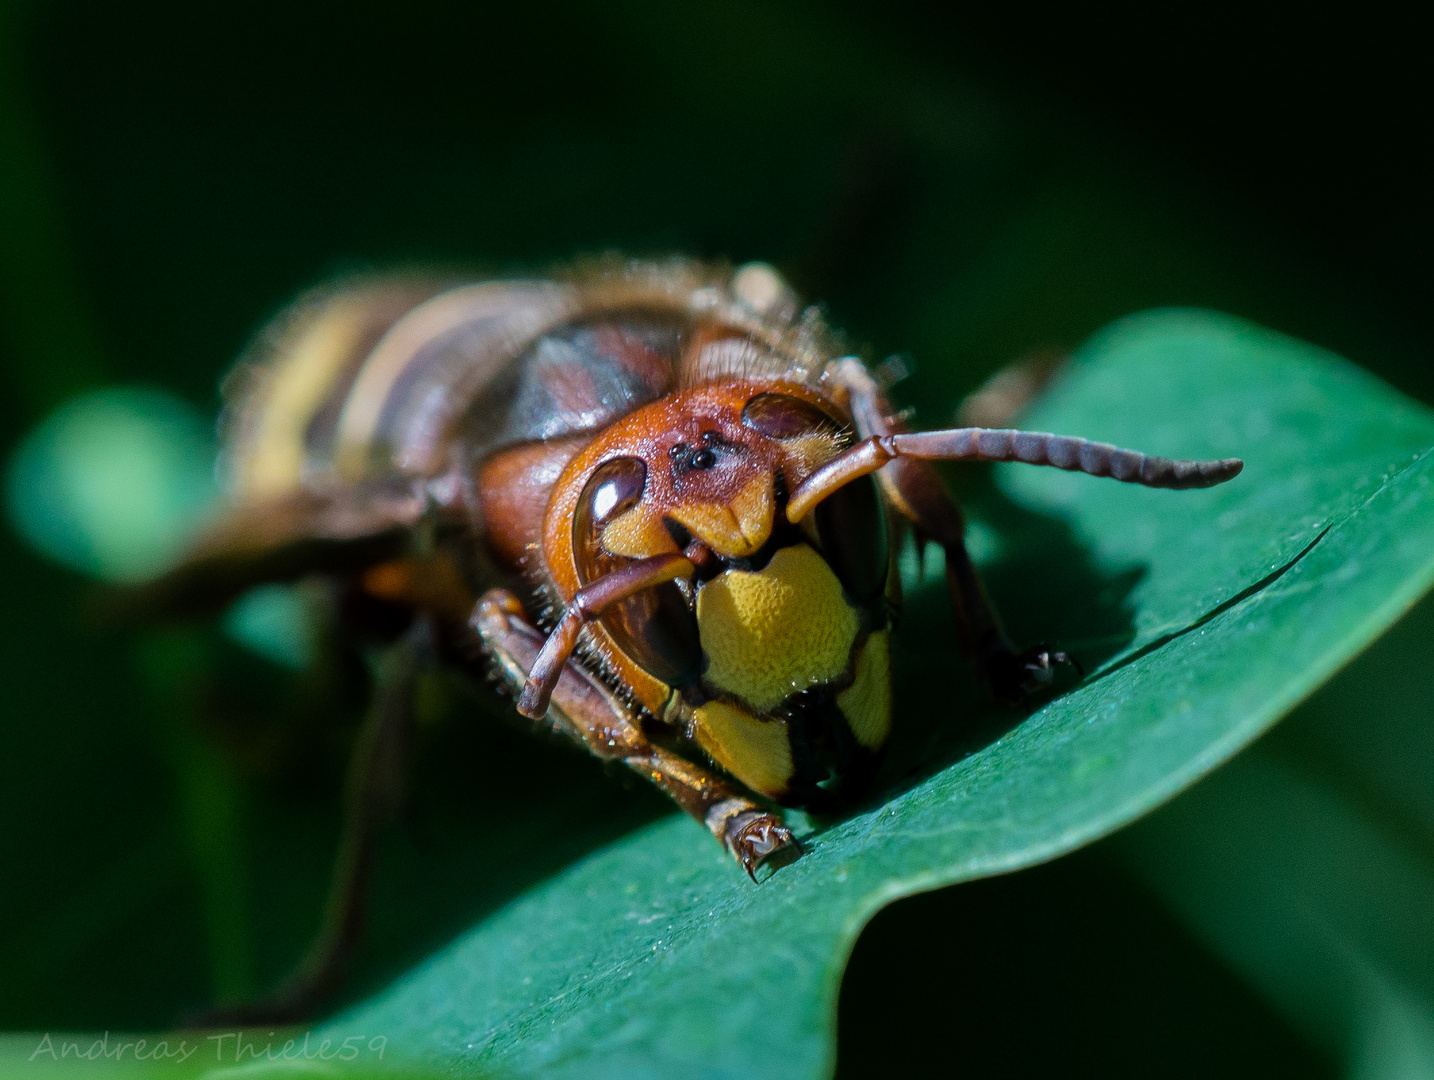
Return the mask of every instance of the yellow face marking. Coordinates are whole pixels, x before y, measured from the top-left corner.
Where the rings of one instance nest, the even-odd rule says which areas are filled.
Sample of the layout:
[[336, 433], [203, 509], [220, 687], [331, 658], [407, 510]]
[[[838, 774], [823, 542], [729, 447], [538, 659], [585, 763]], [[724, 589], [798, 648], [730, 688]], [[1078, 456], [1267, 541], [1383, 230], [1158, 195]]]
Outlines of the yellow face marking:
[[729, 505], [714, 503], [691, 503], [671, 509], [670, 516], [684, 526], [721, 556], [740, 558], [750, 556], [763, 546], [771, 535], [774, 503], [772, 474], [756, 476], [743, 487]]
[[859, 744], [873, 751], [880, 749], [887, 740], [891, 725], [891, 684], [889, 654], [889, 631], [881, 630], [868, 637], [857, 660], [854, 683], [837, 696], [837, 704]]
[[757, 475], [743, 487], [731, 504], [731, 509], [743, 536], [754, 552], [762, 546], [771, 535], [774, 516], [774, 476], [768, 472]]
[[639, 503], [610, 522], [603, 530], [601, 542], [604, 549], [614, 555], [635, 558], [643, 558], [679, 550], [663, 524], [657, 511], [644, 504]]
[[727, 570], [700, 589], [696, 603], [701, 645], [710, 662], [704, 677], [709, 684], [742, 699], [757, 713], [770, 713], [789, 695], [845, 675], [858, 628], [857, 615], [843, 598], [840, 583], [822, 557], [804, 543], [778, 550], [766, 568], [757, 572]]
[[777, 798], [785, 793], [794, 770], [785, 721], [761, 721], [740, 708], [720, 701], [713, 701], [695, 710], [694, 733], [699, 744], [717, 763], [755, 792]]

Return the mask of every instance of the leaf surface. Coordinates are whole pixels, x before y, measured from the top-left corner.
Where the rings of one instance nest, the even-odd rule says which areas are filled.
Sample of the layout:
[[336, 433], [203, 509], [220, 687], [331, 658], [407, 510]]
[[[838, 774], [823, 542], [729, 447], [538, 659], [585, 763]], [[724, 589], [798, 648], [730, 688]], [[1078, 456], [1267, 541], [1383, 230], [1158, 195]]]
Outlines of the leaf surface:
[[959, 668], [949, 618], [937, 614], [934, 583], [910, 599], [898, 675], [898, 724], [932, 724], [922, 763], [862, 810], [808, 832], [806, 857], [754, 887], [695, 823], [674, 816], [622, 839], [522, 896], [376, 998], [334, 1021], [334, 1032], [382, 1032], [398, 1056], [457, 1075], [818, 1077], [832, 1068], [835, 998], [850, 945], [872, 912], [899, 896], [1047, 860], [1122, 827], [1226, 760], [1311, 692], [1407, 609], [1434, 580], [1434, 416], [1370, 376], [1324, 352], [1225, 316], [1173, 310], [1124, 319], [1088, 344], [1026, 423], [1176, 457], [1244, 456], [1248, 468], [1233, 484], [1199, 493], [1150, 491], [1048, 470], [1004, 467], [978, 507], [998, 538], [989, 576], [1014, 629], [1046, 635], [1085, 658], [1092, 677], [1026, 718], [981, 710]]

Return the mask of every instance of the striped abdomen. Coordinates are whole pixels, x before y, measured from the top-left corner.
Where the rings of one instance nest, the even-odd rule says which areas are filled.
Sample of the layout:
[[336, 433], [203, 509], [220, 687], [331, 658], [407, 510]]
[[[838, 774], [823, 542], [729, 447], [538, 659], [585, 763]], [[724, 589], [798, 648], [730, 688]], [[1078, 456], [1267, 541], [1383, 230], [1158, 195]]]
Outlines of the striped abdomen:
[[595, 430], [677, 387], [730, 369], [750, 373], [763, 368], [803, 373], [783, 346], [799, 335], [790, 324], [766, 322], [734, 300], [707, 267], [681, 264], [633, 265], [568, 281], [487, 282], [445, 289], [436, 281], [393, 279], [319, 290], [277, 319], [226, 386], [226, 469], [234, 496], [243, 503], [396, 475], [430, 477], [473, 464], [504, 446]]

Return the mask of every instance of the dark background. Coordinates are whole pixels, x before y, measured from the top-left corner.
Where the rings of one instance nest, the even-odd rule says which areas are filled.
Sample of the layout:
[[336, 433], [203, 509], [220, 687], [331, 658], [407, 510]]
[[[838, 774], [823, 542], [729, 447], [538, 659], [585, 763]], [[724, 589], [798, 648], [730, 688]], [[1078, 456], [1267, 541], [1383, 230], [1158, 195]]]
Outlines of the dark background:
[[[219, 376], [262, 320], [302, 287], [354, 268], [425, 263], [507, 272], [606, 249], [774, 261], [873, 357], [907, 352], [917, 372], [900, 390], [933, 425], [995, 368], [1033, 352], [1070, 349], [1109, 319], [1150, 305], [1194, 304], [1223, 308], [1333, 349], [1434, 402], [1427, 36], [1375, 6], [1291, 10], [1245, 5], [993, 5], [936, 12], [916, 3], [657, 5], [107, 4], [51, 1], [5, 7], [0, 32], [0, 451], [70, 394], [109, 383], [157, 383], [212, 413]], [[3, 534], [0, 733], [0, 1028], [158, 1027], [217, 993], [250, 994], [281, 976], [313, 926], [336, 825], [343, 722], [318, 727], [301, 746], [242, 753], [190, 717], [198, 693], [165, 691], [196, 671], [293, 697], [287, 681], [201, 637], [135, 644], [84, 628], [76, 616], [87, 587]], [[1281, 1000], [1217, 955], [1109, 844], [1047, 868], [903, 902], [862, 940], [844, 993], [841, 1061], [853, 1076], [895, 1063], [981, 1062], [977, 1074], [1323, 1073], [1339, 1061]], [[350, 994], [365, 993], [572, 856], [664, 810], [646, 791], [623, 788], [582, 759], [447, 708], [419, 754], [416, 806], [388, 840], [371, 933]], [[954, 925], [1018, 948], [945, 946]], [[543, 773], [552, 788], [517, 785], [521, 773]]]

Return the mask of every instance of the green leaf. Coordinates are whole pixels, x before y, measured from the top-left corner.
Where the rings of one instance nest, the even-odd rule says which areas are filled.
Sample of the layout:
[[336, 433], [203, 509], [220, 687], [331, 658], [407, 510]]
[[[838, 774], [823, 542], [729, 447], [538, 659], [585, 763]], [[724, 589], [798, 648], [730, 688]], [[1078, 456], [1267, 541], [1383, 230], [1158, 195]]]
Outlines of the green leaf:
[[1434, 941], [1427, 931], [1434, 915], [1434, 731], [1429, 722], [1428, 668], [1434, 633], [1434, 595], [1428, 595], [1399, 624], [1235, 763], [1112, 840], [1109, 848], [1218, 955], [1264, 996], [1313, 1046], [1363, 1080], [1434, 1076]]
[[897, 896], [1048, 860], [1131, 822], [1227, 759], [1301, 700], [1405, 611], [1434, 580], [1434, 416], [1336, 357], [1233, 319], [1197, 312], [1162, 312], [1121, 321], [1086, 346], [1029, 423], [1175, 456], [1242, 455], [1248, 469], [1235, 483], [1201, 493], [1153, 492], [1055, 472], [1009, 467], [975, 504], [1000, 541], [989, 577], [1015, 631], [1068, 645], [1098, 670], [1082, 685], [1026, 718], [980, 710], [954, 659], [954, 635], [930, 584], [911, 599], [898, 672], [898, 724], [931, 730], [921, 768], [865, 808], [806, 835], [807, 855], [759, 887], [747, 881], [695, 823], [672, 817], [610, 846], [518, 899], [372, 1001], [333, 1022], [332, 1032], [382, 1032], [394, 1054], [450, 1072], [554, 1076], [820, 1076], [832, 1066], [835, 995], [851, 942], [873, 912]]
[[8, 507], [15, 526], [36, 549], [81, 572], [109, 581], [134, 582], [148, 579], [172, 563], [209, 512], [215, 496], [212, 440], [198, 411], [171, 394], [142, 386], [98, 390], [66, 402], [23, 440], [9, 466]]

